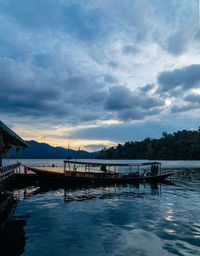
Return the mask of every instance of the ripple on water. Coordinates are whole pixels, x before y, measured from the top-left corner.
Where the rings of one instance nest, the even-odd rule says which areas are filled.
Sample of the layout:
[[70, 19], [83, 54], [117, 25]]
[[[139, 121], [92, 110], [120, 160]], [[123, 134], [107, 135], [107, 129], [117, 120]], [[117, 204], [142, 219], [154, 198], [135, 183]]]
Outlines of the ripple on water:
[[[174, 179], [172, 183], [151, 186], [147, 184], [142, 184], [138, 186], [118, 186], [76, 189], [74, 188], [62, 188], [45, 190], [39, 187], [35, 188], [27, 188], [25, 194], [23, 190], [17, 192], [20, 198], [26, 200], [21, 200], [14, 215], [24, 215], [28, 213], [30, 215], [24, 228], [27, 237], [24, 255], [29, 256], [51, 255], [98, 256], [110, 255], [117, 256], [141, 255], [145, 256], [154, 255], [199, 255], [200, 245], [200, 229], [199, 214], [200, 192], [192, 182], [192, 180], [183, 182], [179, 179]], [[188, 185], [193, 188], [187, 189]]]

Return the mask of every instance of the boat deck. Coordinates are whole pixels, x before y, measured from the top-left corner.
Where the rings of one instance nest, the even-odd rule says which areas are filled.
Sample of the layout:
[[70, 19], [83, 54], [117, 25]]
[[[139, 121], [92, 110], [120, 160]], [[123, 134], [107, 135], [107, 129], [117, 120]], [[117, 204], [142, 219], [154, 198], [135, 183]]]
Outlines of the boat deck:
[[47, 166], [41, 167], [32, 167], [34, 166], [30, 167], [31, 168], [37, 168], [39, 170], [43, 170], [50, 171], [54, 172], [63, 173], [64, 171], [63, 167], [45, 167]]
[[[60, 173], [64, 173], [64, 168], [62, 167], [45, 167], [47, 166], [41, 167], [36, 167], [30, 166], [30, 168], [37, 168], [39, 170], [43, 170], [52, 172], [57, 173], [55, 172]], [[93, 169], [89, 171], [92, 172], [97, 173], [101, 173], [103, 172], [97, 169]], [[79, 172], [85, 172], [85, 168], [81, 167], [78, 167], [77, 170]], [[71, 168], [71, 171], [73, 171], [73, 168]], [[67, 169], [68, 171], [68, 168]]]

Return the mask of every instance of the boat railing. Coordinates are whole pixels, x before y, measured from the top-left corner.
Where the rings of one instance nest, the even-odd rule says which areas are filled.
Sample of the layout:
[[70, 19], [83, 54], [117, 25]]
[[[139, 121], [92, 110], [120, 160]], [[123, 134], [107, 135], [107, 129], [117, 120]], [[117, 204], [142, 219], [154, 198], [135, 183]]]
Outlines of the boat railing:
[[[81, 161], [65, 160], [64, 163], [64, 172], [69, 171], [77, 171], [81, 170], [82, 172], [89, 173], [95, 172], [111, 174], [114, 173], [119, 173], [130, 176], [158, 176], [162, 174], [162, 172], [161, 163], [157, 162], [132, 163], [115, 163], [101, 162], [103, 163], [97, 162], [87, 162]], [[71, 164], [74, 167], [70, 167]]]

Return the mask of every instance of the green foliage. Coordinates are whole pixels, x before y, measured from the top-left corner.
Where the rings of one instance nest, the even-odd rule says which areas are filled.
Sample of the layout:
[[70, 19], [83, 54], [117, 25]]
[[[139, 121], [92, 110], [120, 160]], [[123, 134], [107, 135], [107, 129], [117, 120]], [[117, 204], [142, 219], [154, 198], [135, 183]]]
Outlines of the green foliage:
[[133, 142], [134, 141], [123, 143], [125, 145], [119, 144], [115, 147], [110, 148], [101, 150], [97, 156], [97, 158], [104, 159], [141, 159], [164, 160], [200, 160], [200, 127], [198, 131], [192, 130], [194, 131], [189, 131], [185, 130], [176, 132], [172, 134], [168, 134], [167, 132], [163, 132], [161, 139], [153, 139], [147, 138], [140, 142], [137, 141]]

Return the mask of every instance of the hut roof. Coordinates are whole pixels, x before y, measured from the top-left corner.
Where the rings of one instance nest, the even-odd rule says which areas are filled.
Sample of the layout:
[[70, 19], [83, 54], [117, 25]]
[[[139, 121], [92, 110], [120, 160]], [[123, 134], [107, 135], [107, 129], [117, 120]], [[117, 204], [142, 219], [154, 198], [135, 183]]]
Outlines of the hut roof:
[[3, 138], [4, 143], [12, 145], [17, 146], [25, 147], [26, 148], [30, 146], [19, 136], [9, 128], [1, 121], [0, 122], [0, 135], [2, 135], [2, 140]]

